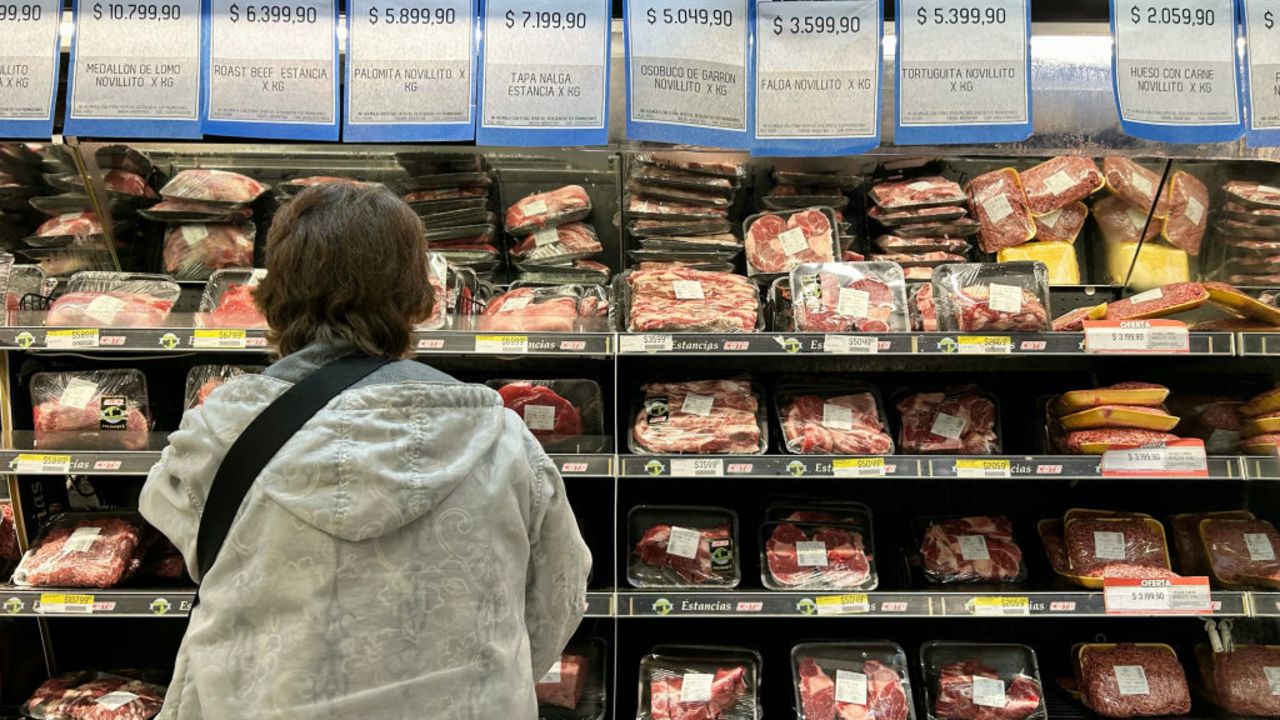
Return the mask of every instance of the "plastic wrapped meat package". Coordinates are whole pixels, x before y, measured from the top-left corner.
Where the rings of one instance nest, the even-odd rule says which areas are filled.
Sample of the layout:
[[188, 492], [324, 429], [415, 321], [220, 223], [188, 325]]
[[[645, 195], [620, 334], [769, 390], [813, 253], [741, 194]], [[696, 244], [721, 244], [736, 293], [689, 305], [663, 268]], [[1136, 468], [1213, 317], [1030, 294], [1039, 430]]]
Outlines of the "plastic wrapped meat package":
[[1239, 717], [1280, 717], [1280, 693], [1276, 693], [1276, 668], [1280, 668], [1280, 645], [1234, 645], [1229, 649], [1217, 652], [1207, 643], [1196, 646], [1195, 653], [1200, 675], [1207, 694], [1216, 705], [1232, 715]]
[[46, 681], [36, 690], [22, 707], [23, 715], [39, 720], [148, 720], [156, 716], [161, 709], [166, 691], [165, 687], [144, 680], [126, 676], [123, 669], [119, 674], [80, 671], [58, 675]]
[[1254, 519], [1207, 518], [1199, 523], [1198, 529], [1213, 580], [1220, 586], [1235, 589], [1253, 586], [1280, 589], [1280, 534], [1273, 525], [1265, 520]]
[[640, 691], [638, 720], [758, 720], [763, 716], [758, 696], [762, 660], [757, 652], [741, 648], [685, 646], [659, 646], [640, 660]]
[[1194, 282], [1180, 282], [1153, 288], [1107, 304], [1106, 320], [1134, 320], [1160, 318], [1197, 308], [1205, 304], [1210, 298], [1209, 290], [1202, 284]]
[[216, 270], [228, 268], [241, 268], [252, 267], [253, 263], [256, 228], [252, 223], [239, 224], [192, 224], [170, 225], [166, 230], [164, 246], [164, 270], [179, 280], [197, 280], [206, 279]]
[[799, 720], [914, 720], [915, 716], [907, 657], [901, 647], [894, 643], [885, 641], [800, 643], [791, 652], [793, 679], [796, 695], [795, 707]]
[[873, 386], [861, 384], [825, 385], [801, 381], [784, 381], [774, 396], [786, 450], [794, 454], [869, 455], [890, 455], [895, 451], [878, 392]]
[[635, 162], [641, 165], [649, 165], [659, 168], [695, 174], [727, 178], [731, 180], [739, 180], [746, 175], [747, 170], [744, 164], [724, 159], [712, 159], [700, 154], [695, 154], [696, 160], [690, 160], [678, 155], [673, 155], [654, 153], [645, 153], [634, 156]]
[[488, 385], [498, 391], [506, 407], [516, 413], [543, 447], [555, 452], [599, 452], [606, 442], [604, 426], [602, 393], [599, 384], [592, 380], [581, 379], [528, 380], [520, 379], [498, 379], [487, 381]]
[[38, 304], [51, 295], [56, 286], [56, 281], [47, 277], [39, 265], [19, 264], [11, 267], [6, 295], [6, 310], [11, 313], [23, 310], [23, 300], [29, 296], [33, 296]]
[[105, 239], [102, 223], [95, 212], [90, 210], [60, 214], [50, 218], [39, 225], [31, 236], [25, 237], [26, 244], [33, 247], [57, 247], [69, 245], [87, 246]]
[[530, 195], [513, 204], [506, 210], [505, 225], [507, 232], [515, 236], [531, 235], [545, 228], [554, 227], [583, 219], [590, 214], [592, 207], [591, 201], [584, 188], [576, 185], [570, 185], [546, 192]]
[[77, 273], [67, 282], [65, 290], [50, 306], [45, 322], [48, 326], [100, 327], [162, 327], [181, 291], [177, 283], [166, 276], [129, 273], [87, 271]]
[[426, 261], [428, 273], [428, 280], [434, 295], [431, 312], [428, 317], [414, 328], [424, 330], [436, 330], [443, 329], [448, 321], [448, 310], [456, 304], [456, 299], [457, 288], [450, 285], [450, 269], [447, 261], [444, 256], [438, 253], [428, 252]]
[[38, 449], [117, 450], [140, 450], [146, 447], [151, 426], [146, 379], [137, 369], [104, 369], [79, 371], [35, 373], [30, 380], [35, 442]]
[[15, 585], [35, 587], [111, 588], [128, 579], [131, 563], [141, 542], [143, 522], [135, 512], [77, 512], [57, 514], [45, 524], [14, 572], [13, 581]]
[[137, 214], [146, 219], [158, 222], [187, 223], [241, 223], [254, 217], [250, 207], [232, 207], [182, 199], [165, 199], [159, 203], [139, 210]]
[[913, 331], [932, 332], [938, 331], [937, 311], [933, 293], [933, 287], [931, 282], [924, 282], [911, 287], [908, 295]]
[[1143, 235], [1143, 227], [1147, 228], [1145, 238], [1145, 242], [1151, 242], [1159, 236], [1161, 223], [1159, 218], [1152, 218], [1148, 225], [1148, 213], [1147, 208], [1130, 204], [1115, 195], [1100, 200], [1094, 203], [1091, 211], [1107, 243], [1136, 244]]
[[959, 205], [965, 203], [967, 198], [962, 188], [956, 182], [937, 176], [925, 177], [878, 183], [870, 189], [869, 195], [872, 200], [882, 211], [901, 210], [951, 205]]
[[987, 252], [995, 252], [1001, 249], [1020, 245], [1033, 239], [1037, 232], [1023, 187], [1016, 171], [1010, 167], [980, 175], [970, 180], [967, 186], [971, 207], [981, 226], [979, 235], [982, 249]]
[[1110, 718], [1157, 717], [1188, 714], [1191, 709], [1191, 697], [1184, 671], [1173, 649], [1167, 645], [1152, 643], [1091, 643], [1076, 645], [1071, 652], [1081, 700], [1086, 707], [1101, 716]]
[[1064, 540], [1067, 557], [1073, 577], [1087, 587], [1100, 588], [1105, 578], [1148, 579], [1169, 577], [1172, 572], [1163, 526], [1156, 519], [1136, 514], [1120, 514], [1101, 516], [1068, 512], [1064, 520]]
[[1169, 443], [1181, 438], [1171, 433], [1180, 422], [1180, 418], [1169, 413], [1163, 406], [1169, 392], [1164, 386], [1141, 382], [1124, 382], [1096, 389], [1071, 391], [1046, 404], [1046, 421], [1050, 443], [1048, 451], [1072, 454], [1100, 454], [1109, 450], [1130, 448], [1152, 443]]
[[535, 683], [535, 693], [538, 701], [540, 720], [603, 720], [607, 713], [608, 704], [606, 663], [608, 656], [605, 641], [598, 637], [571, 640], [556, 663]]
[[518, 261], [545, 264], [563, 263], [582, 258], [590, 257], [602, 252], [603, 248], [593, 227], [583, 222], [574, 222], [558, 226], [546, 228], [521, 239], [510, 251], [512, 257]]
[[1161, 229], [1161, 237], [1167, 242], [1193, 256], [1198, 255], [1207, 228], [1209, 215], [1209, 197], [1207, 188], [1197, 177], [1182, 171], [1176, 171], [1170, 180], [1170, 198], [1168, 204], [1168, 213], [1163, 222]]
[[721, 380], [703, 380], [647, 383], [640, 388], [640, 398], [629, 440], [630, 451], [640, 454], [762, 454], [767, 447], [766, 414], [759, 391], [747, 377]]
[[660, 167], [650, 164], [638, 163], [632, 168], [628, 178], [636, 184], [661, 188], [670, 188], [715, 194], [727, 198], [731, 198], [736, 187], [740, 184], [737, 178], [719, 177], [671, 167]]
[[482, 331], [550, 332], [565, 332], [603, 330], [609, 310], [608, 294], [599, 286], [564, 285], [543, 287], [529, 286], [514, 287], [488, 301], [478, 321], [478, 329]]
[[906, 454], [933, 454], [990, 455], [999, 454], [1001, 450], [997, 398], [972, 386], [930, 392], [901, 393], [893, 402], [900, 418], [899, 451]]
[[615, 283], [625, 314], [625, 329], [630, 332], [754, 332], [759, 326], [759, 286], [746, 277], [725, 272], [712, 272], [679, 267], [627, 271], [620, 275]]
[[184, 408], [190, 409], [204, 404], [212, 392], [233, 378], [244, 375], [261, 373], [265, 368], [261, 366], [247, 365], [198, 365], [192, 367], [187, 374], [184, 395], [185, 399]]
[[930, 720], [1042, 720], [1047, 716], [1038, 666], [1034, 651], [1029, 646], [1012, 644], [962, 643], [931, 641], [921, 647], [921, 664], [926, 685], [926, 704]]
[[627, 573], [628, 583], [638, 588], [735, 588], [741, 580], [738, 538], [737, 516], [732, 511], [720, 508], [676, 506], [637, 506], [628, 513], [628, 525], [630, 556]]
[[894, 210], [885, 210], [876, 205], [867, 210], [867, 217], [879, 223], [888, 229], [899, 226], [933, 222], [945, 222], [957, 220], [966, 217], [968, 211], [961, 205], [950, 205]]
[[267, 324], [256, 304], [253, 295], [258, 284], [266, 275], [266, 270], [229, 269], [216, 271], [207, 281], [195, 319], [198, 326], [209, 328], [266, 328]]
[[800, 332], [877, 332], [906, 331], [910, 329], [902, 268], [892, 263], [825, 263], [801, 265], [792, 271], [790, 287], [796, 290], [796, 299], [792, 305], [796, 330]]
[[1197, 438], [1204, 441], [1207, 455], [1239, 455], [1242, 421], [1238, 412], [1243, 402], [1215, 396], [1205, 396], [1180, 394], [1173, 397], [1175, 401], [1170, 403], [1170, 412], [1182, 418], [1173, 432], [1183, 438]]
[[820, 505], [797, 506], [785, 505], [771, 507], [760, 530], [761, 578], [764, 587], [775, 590], [872, 590], [878, 586], [870, 510], [860, 502]]
[[[1103, 170], [1107, 187], [1118, 199], [1144, 213], [1151, 208], [1156, 199], [1156, 192], [1161, 178], [1158, 174], [1127, 158], [1116, 156], [1104, 157]], [[1169, 187], [1165, 187], [1155, 211], [1154, 216], [1163, 220], [1168, 214]]]
[[917, 524], [920, 529], [920, 558], [924, 575], [930, 582], [943, 584], [964, 583], [1017, 583], [1026, 579], [1027, 574], [1023, 553], [1014, 536], [1011, 520], [1002, 516], [975, 516], [962, 518], [922, 519]]
[[244, 175], [223, 170], [199, 168], [184, 170], [175, 175], [159, 192], [163, 198], [198, 202], [224, 206], [242, 207], [251, 203], [268, 190], [268, 186]]
[[1254, 520], [1255, 516], [1251, 512], [1244, 510], [1217, 511], [1182, 513], [1171, 516], [1166, 520], [1172, 539], [1175, 566], [1179, 573], [1185, 576], [1206, 576], [1210, 574], [1209, 558], [1200, 534], [1200, 525], [1202, 521], [1212, 519]]
[[743, 224], [744, 242], [749, 274], [753, 275], [762, 274], [785, 273], [804, 263], [821, 263], [834, 261], [840, 250], [835, 218], [830, 208], [814, 207], [799, 210], [764, 213], [748, 217]]
[[1242, 436], [1240, 447], [1245, 453], [1253, 455], [1274, 455], [1280, 445], [1280, 388], [1272, 388], [1250, 399], [1239, 407]]
[[1036, 241], [1042, 243], [1055, 242], [1074, 243], [1083, 228], [1089, 213], [1088, 207], [1083, 202], [1076, 202], [1046, 214], [1034, 217], [1034, 221], [1036, 225]]
[[1058, 156], [1020, 172], [1019, 176], [1030, 211], [1037, 216], [1043, 216], [1074, 204], [1100, 190], [1105, 184], [1104, 176], [1092, 158], [1083, 156]]
[[944, 265], [935, 269], [932, 280], [940, 330], [968, 332], [989, 331], [1006, 331], [1023, 332], [1046, 331], [1051, 328], [1047, 270], [1042, 262], [1018, 262], [998, 264], [977, 263]]

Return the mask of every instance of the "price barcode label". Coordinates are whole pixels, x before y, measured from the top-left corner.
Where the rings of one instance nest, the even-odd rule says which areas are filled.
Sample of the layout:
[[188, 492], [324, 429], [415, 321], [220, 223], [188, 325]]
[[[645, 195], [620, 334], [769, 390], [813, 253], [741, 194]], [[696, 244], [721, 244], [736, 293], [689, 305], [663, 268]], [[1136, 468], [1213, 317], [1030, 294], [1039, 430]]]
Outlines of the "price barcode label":
[[1117, 353], [1189, 353], [1189, 331], [1185, 324], [1174, 321], [1139, 321], [1101, 322], [1085, 321], [1085, 352], [1102, 354]]
[[642, 335], [621, 335], [620, 350], [625, 353], [638, 353], [643, 352], [652, 353], [673, 351], [673, 337], [668, 334], [646, 334]]
[[878, 338], [873, 336], [831, 335], [825, 335], [823, 349], [825, 353], [836, 354], [877, 354], [879, 346]]
[[816, 613], [821, 616], [867, 613], [871, 610], [867, 594], [846, 594], [842, 595], [820, 596], [815, 599]]
[[1207, 614], [1213, 611], [1209, 581], [1207, 577], [1171, 577], [1162, 579], [1138, 579], [1108, 578], [1104, 580], [1104, 599], [1106, 612], [1110, 614]]
[[972, 613], [977, 616], [1021, 616], [1030, 615], [1030, 603], [1027, 597], [991, 596], [975, 597], [972, 602]]
[[243, 329], [196, 329], [192, 339], [192, 347], [199, 349], [244, 349], [247, 344], [247, 332]]
[[100, 343], [99, 330], [95, 328], [80, 329], [52, 330], [47, 332], [45, 346], [50, 349], [98, 348]]
[[14, 471], [19, 474], [69, 474], [71, 459], [69, 455], [30, 454], [19, 454], [13, 463]]
[[476, 353], [493, 354], [528, 354], [528, 336], [506, 335], [495, 336], [491, 335], [478, 335], [475, 339], [475, 349]]
[[884, 457], [865, 457], [863, 458], [841, 458], [833, 461], [833, 476], [838, 477], [883, 477], [886, 473]]
[[1006, 459], [957, 459], [954, 466], [956, 478], [1006, 478], [1011, 477], [1011, 461]]
[[720, 477], [724, 475], [724, 463], [722, 459], [702, 458], [675, 458], [670, 461], [671, 473], [672, 477]]
[[961, 354], [1008, 354], [1012, 352], [1012, 338], [1008, 336], [960, 336], [957, 340], [957, 351]]
[[1100, 467], [1102, 476], [1107, 477], [1177, 476], [1188, 477], [1203, 477], [1208, 475], [1207, 462], [1203, 441], [1195, 439], [1184, 439], [1167, 445], [1107, 451], [1102, 456]]
[[37, 612], [48, 614], [89, 614], [93, 613], [95, 596], [86, 594], [41, 593]]

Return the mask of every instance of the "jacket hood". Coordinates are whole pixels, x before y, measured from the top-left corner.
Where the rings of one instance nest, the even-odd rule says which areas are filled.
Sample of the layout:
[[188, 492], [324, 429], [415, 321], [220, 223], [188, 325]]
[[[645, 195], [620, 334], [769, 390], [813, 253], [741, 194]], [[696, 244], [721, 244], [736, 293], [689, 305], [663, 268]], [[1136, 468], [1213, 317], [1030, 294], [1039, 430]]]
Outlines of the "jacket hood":
[[[450, 382], [402, 381], [379, 383], [376, 375], [339, 395], [288, 440], [256, 480], [258, 487], [297, 519], [337, 538], [356, 541], [391, 533], [433, 509], [461, 483], [473, 475], [499, 442], [509, 418], [497, 393], [487, 387]], [[266, 375], [240, 376], [217, 389], [202, 407], [192, 411], [213, 431], [206, 456], [184, 449], [170, 455], [173, 473], [203, 469], [211, 482], [223, 455], [254, 418], [292, 383]]]

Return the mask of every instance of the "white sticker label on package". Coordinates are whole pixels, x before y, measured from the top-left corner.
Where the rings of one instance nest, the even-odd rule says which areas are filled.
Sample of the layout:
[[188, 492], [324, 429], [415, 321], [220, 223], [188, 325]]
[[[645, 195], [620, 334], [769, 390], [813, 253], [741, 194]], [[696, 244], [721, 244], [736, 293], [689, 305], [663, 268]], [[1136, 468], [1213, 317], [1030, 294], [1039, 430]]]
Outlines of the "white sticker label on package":
[[828, 563], [827, 547], [823, 541], [800, 541], [796, 543], [797, 563], [800, 567], [826, 567]]
[[1146, 695], [1151, 694], [1144, 667], [1136, 665], [1117, 665], [1113, 668], [1120, 695]]
[[1203, 204], [1197, 199], [1193, 197], [1187, 197], [1187, 206], [1184, 214], [1186, 218], [1196, 225], [1199, 225], [1204, 216], [1205, 209]]
[[1273, 0], [1244, 0], [1242, 9], [1248, 52], [1248, 87], [1250, 111], [1250, 127], [1255, 130], [1271, 130], [1280, 128], [1280, 93], [1276, 90], [1280, 75], [1280, 32], [1276, 31], [1280, 24], [1280, 14]]
[[59, 397], [58, 404], [63, 407], [78, 409], [84, 409], [98, 392], [98, 387], [97, 383], [79, 378], [71, 378]]
[[964, 560], [971, 561], [985, 561], [990, 560], [989, 552], [985, 537], [981, 535], [962, 535], [958, 537], [958, 543], [961, 555]]
[[1094, 555], [1096, 559], [1113, 560], [1126, 560], [1125, 538], [1123, 532], [1094, 531]]
[[554, 406], [534, 405], [526, 405], [523, 409], [523, 418], [527, 427], [531, 430], [544, 431], [549, 431], [554, 430], [556, 413]]
[[680, 702], [682, 704], [710, 702], [712, 696], [711, 690], [714, 678], [714, 674], [694, 673], [685, 673], [682, 679]]
[[1005, 692], [1005, 685], [1003, 681], [998, 679], [993, 679], [974, 675], [973, 680], [973, 700], [974, 704], [987, 707], [1004, 708], [1007, 703]]
[[705, 295], [702, 285], [699, 281], [677, 280], [672, 283], [675, 296], [677, 300], [705, 300]]
[[681, 413], [703, 416], [708, 416], [711, 414], [715, 400], [715, 396], [692, 394], [687, 394], [681, 408]]
[[864, 318], [868, 317], [870, 296], [868, 292], [851, 288], [840, 288], [836, 312], [843, 316], [855, 318]]
[[784, 252], [788, 256], [792, 256], [805, 251], [809, 249], [809, 245], [802, 228], [793, 228], [778, 235], [777, 238]]
[[1055, 229], [1064, 212], [1061, 210], [1056, 210], [1038, 218], [1038, 221], [1044, 226], [1051, 229]]
[[63, 547], [64, 551], [73, 552], [88, 552], [101, 533], [101, 527], [82, 527], [74, 530], [65, 542]]
[[667, 546], [667, 554], [691, 560], [697, 556], [702, 534], [698, 530], [672, 526]]
[[498, 313], [505, 313], [523, 310], [531, 304], [534, 298], [530, 296], [522, 296], [503, 301], [499, 307]]
[[1242, 536], [1251, 560], [1256, 562], [1263, 561], [1274, 561], [1276, 557], [1270, 537], [1263, 533], [1246, 533]]
[[183, 238], [190, 247], [194, 247], [209, 237], [209, 231], [207, 226], [203, 224], [188, 224], [180, 226], [180, 231]]
[[986, 214], [988, 222], [993, 223], [998, 223], [1013, 213], [1013, 208], [1007, 197], [1003, 194], [999, 194], [987, 199], [982, 202], [982, 207]]
[[1271, 696], [1280, 695], [1280, 667], [1268, 666], [1262, 667], [1269, 689]]
[[931, 189], [934, 187], [934, 183], [926, 181], [917, 181], [907, 185], [906, 188], [915, 192], [923, 192]]
[[1188, 126], [1236, 124], [1240, 119], [1240, 105], [1237, 91], [1235, 65], [1237, 52], [1234, 7], [1231, 0], [1143, 0], [1133, 3], [1114, 3], [1115, 80], [1122, 121]]
[[1133, 172], [1129, 178], [1129, 182], [1138, 193], [1145, 196], [1151, 196], [1154, 191], [1154, 187], [1151, 181], [1144, 175], [1138, 172]]
[[520, 206], [520, 212], [527, 216], [536, 216], [546, 214], [548, 207], [544, 198], [537, 198], [524, 201]]
[[867, 706], [867, 676], [862, 673], [837, 669], [836, 673], [835, 702], [863, 706]]
[[106, 294], [96, 296], [85, 308], [85, 313], [105, 325], [111, 325], [120, 311], [126, 306], [126, 302], [118, 298]]
[[255, 288], [260, 284], [262, 280], [266, 278], [268, 270], [264, 269], [254, 269], [251, 274], [247, 285], [251, 288]]
[[930, 429], [930, 433], [937, 436], [954, 440], [959, 439], [963, 431], [967, 424], [963, 418], [943, 413], [938, 413]]
[[0, 120], [15, 120], [38, 121], [49, 119], [54, 95], [57, 89], [54, 82], [54, 74], [58, 64], [59, 29], [62, 16], [62, 3], [51, 0], [41, 0], [13, 6], [14, 12], [0, 14], [0, 36], [5, 39], [0, 45], [0, 67], [8, 68], [7, 75], [15, 80], [12, 87], [5, 83], [5, 92], [0, 93]]
[[1049, 191], [1056, 196], [1064, 193], [1072, 187], [1075, 183], [1066, 171], [1062, 170], [1055, 173], [1044, 180], [1044, 184]]
[[[1147, 219], [1147, 214], [1143, 211], [1134, 208], [1126, 209], [1126, 215], [1132, 227], [1133, 235], [1132, 239], [1126, 237], [1126, 241], [1136, 242], [1139, 234], [1146, 223]], [[1153, 226], [1156, 221], [1153, 219]]]
[[853, 429], [853, 412], [851, 408], [831, 403], [824, 403], [823, 408], [823, 418], [822, 423], [825, 427], [836, 430], [848, 431]]
[[557, 228], [548, 228], [539, 231], [533, 234], [534, 243], [535, 247], [541, 247], [559, 242], [559, 236]]
[[1131, 296], [1130, 301], [1133, 305], [1163, 299], [1163, 294], [1160, 287]]
[[139, 695], [125, 691], [116, 691], [102, 696], [96, 699], [96, 704], [110, 711], [114, 711], [138, 699]]
[[562, 670], [562, 665], [560, 661], [556, 661], [544, 675], [539, 682], [542, 684], [557, 684], [561, 682]]
[[1014, 314], [1021, 313], [1023, 304], [1023, 291], [1021, 287], [996, 283], [990, 283], [989, 288], [989, 307], [994, 311]]

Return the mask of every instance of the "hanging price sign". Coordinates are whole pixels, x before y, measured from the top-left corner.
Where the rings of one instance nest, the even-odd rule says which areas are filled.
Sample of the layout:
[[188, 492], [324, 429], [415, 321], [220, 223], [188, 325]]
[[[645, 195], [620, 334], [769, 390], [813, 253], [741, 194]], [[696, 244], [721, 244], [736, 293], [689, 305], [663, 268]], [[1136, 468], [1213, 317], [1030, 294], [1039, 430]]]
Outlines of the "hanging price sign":
[[52, 133], [54, 104], [59, 62], [59, 32], [62, 4], [53, 0], [27, 0], [23, 2], [0, 5], [0, 52], [0, 68], [7, 68], [0, 76], [4, 89], [0, 94], [0, 137], [47, 138]]
[[1107, 614], [1208, 614], [1213, 612], [1213, 607], [1208, 577], [1170, 577], [1161, 579], [1140, 579], [1106, 578], [1104, 582], [1104, 601]]

